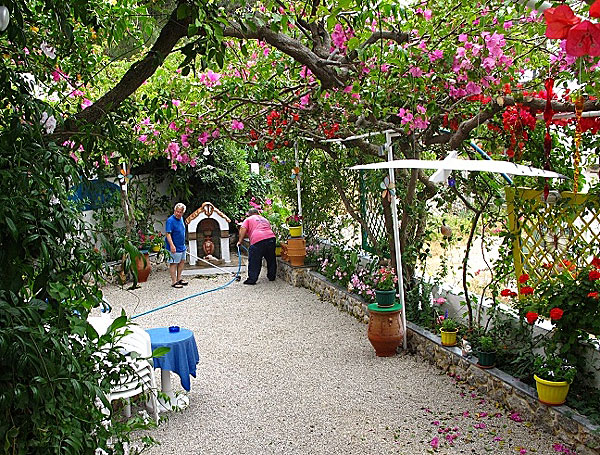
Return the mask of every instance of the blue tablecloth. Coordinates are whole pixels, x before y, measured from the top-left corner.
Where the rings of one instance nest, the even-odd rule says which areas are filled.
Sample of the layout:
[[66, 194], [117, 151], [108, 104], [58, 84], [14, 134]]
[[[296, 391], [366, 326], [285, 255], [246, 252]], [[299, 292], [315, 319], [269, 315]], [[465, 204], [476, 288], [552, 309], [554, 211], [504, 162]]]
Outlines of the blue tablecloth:
[[170, 332], [167, 327], [146, 329], [150, 336], [153, 351], [160, 347], [166, 347], [171, 348], [169, 352], [161, 357], [154, 358], [154, 367], [175, 372], [180, 376], [182, 387], [189, 392], [191, 386], [189, 375], [196, 377], [196, 366], [199, 361], [199, 355], [195, 339], [192, 330], [182, 328], [179, 332]]

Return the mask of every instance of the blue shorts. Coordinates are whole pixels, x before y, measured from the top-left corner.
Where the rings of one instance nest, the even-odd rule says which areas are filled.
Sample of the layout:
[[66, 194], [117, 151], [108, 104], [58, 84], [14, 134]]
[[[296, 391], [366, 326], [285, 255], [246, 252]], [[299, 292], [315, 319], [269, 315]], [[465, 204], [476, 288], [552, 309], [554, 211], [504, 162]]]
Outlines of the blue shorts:
[[168, 263], [173, 264], [177, 264], [185, 260], [186, 251], [182, 252], [170, 253], [169, 251], [170, 256], [168, 260]]

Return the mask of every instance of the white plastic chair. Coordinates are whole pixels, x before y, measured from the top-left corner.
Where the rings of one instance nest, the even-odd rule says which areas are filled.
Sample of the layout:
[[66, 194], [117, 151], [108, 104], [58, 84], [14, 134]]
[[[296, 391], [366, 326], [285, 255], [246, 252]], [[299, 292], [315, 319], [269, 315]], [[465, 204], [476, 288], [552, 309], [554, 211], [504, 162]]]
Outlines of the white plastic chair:
[[[148, 404], [156, 423], [158, 423], [158, 410], [157, 389], [153, 366], [151, 342], [149, 334], [138, 326], [129, 324], [124, 330], [132, 332], [119, 339], [118, 345], [126, 354], [128, 363], [132, 366], [134, 373], [127, 375], [121, 376], [119, 382], [113, 386], [107, 397], [109, 402], [119, 399], [126, 399], [124, 411], [127, 418], [131, 417], [131, 409], [130, 398], [146, 392], [150, 394]], [[113, 321], [106, 315], [98, 317], [89, 317], [88, 321], [100, 335], [104, 334]]]

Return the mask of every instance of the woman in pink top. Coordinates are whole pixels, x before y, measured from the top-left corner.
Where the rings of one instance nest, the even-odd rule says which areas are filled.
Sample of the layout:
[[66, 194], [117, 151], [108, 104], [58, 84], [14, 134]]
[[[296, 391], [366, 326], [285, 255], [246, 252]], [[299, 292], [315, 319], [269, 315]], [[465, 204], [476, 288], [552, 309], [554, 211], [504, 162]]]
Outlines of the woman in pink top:
[[242, 283], [250, 285], [256, 284], [261, 270], [263, 256], [266, 260], [267, 264], [267, 276], [270, 281], [274, 281], [276, 277], [277, 267], [275, 251], [275, 245], [276, 241], [275, 236], [267, 219], [260, 215], [257, 209], [253, 208], [248, 211], [248, 216], [243, 222], [239, 232], [239, 239], [237, 245], [240, 246], [247, 234], [250, 241], [250, 246], [248, 254], [248, 278]]

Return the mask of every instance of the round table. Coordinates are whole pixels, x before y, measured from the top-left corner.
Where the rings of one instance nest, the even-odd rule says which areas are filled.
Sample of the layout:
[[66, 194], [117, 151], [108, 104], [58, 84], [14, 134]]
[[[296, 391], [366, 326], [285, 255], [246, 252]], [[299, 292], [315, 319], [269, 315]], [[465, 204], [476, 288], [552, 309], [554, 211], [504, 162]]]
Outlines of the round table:
[[166, 410], [171, 410], [176, 407], [183, 408], [189, 404], [188, 398], [184, 396], [176, 397], [173, 391], [170, 376], [171, 371], [179, 375], [182, 387], [187, 391], [191, 390], [190, 375], [196, 378], [196, 366], [199, 361], [199, 355], [195, 339], [192, 330], [182, 328], [175, 332], [171, 332], [168, 327], [146, 329], [151, 339], [152, 350], [162, 347], [170, 348], [169, 352], [159, 357], [154, 358], [154, 368], [161, 368], [161, 391], [169, 397], [169, 401], [159, 400], [161, 406]]

